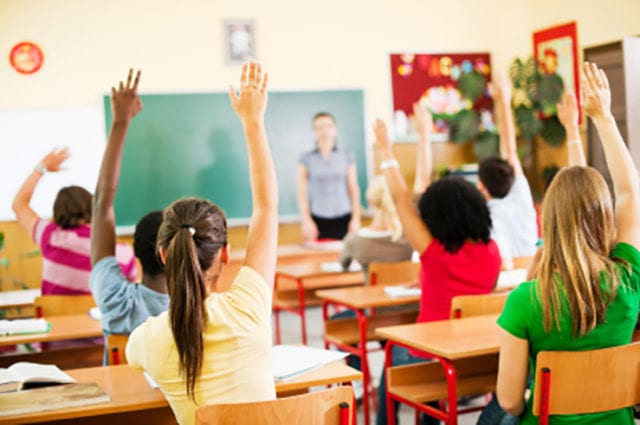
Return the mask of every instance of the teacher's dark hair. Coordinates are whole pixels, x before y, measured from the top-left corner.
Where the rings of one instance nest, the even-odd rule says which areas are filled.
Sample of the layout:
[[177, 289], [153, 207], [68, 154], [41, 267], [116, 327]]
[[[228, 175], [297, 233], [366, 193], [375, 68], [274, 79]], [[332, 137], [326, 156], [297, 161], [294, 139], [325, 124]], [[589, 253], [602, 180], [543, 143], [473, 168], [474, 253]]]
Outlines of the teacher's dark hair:
[[335, 117], [331, 114], [328, 112], [326, 112], [322, 111], [324, 112], [319, 112], [315, 114], [312, 120], [312, 123], [314, 123], [319, 119], [325, 117], [326, 117], [330, 118], [333, 122], [335, 124], [336, 122]]
[[90, 224], [92, 215], [92, 194], [83, 188], [78, 186], [69, 186], [61, 189], [58, 193], [54, 202], [53, 211], [54, 222], [62, 228], [67, 229], [77, 227], [82, 224]]
[[169, 296], [169, 315], [172, 332], [179, 356], [179, 371], [185, 380], [188, 397], [195, 401], [194, 389], [202, 368], [204, 343], [203, 333], [207, 323], [207, 316], [205, 306], [206, 290], [205, 273], [211, 266], [217, 254], [227, 244], [227, 227], [225, 215], [221, 209], [207, 200], [196, 198], [185, 198], [175, 202], [164, 210], [163, 221], [158, 233], [158, 247], [162, 247], [166, 253], [165, 271]]
[[435, 239], [442, 244], [447, 252], [454, 254], [460, 250], [466, 240], [487, 244], [490, 238], [491, 220], [489, 211], [486, 201], [481, 193], [473, 184], [458, 176], [449, 176], [440, 179], [429, 186], [420, 199], [418, 207], [422, 219]]

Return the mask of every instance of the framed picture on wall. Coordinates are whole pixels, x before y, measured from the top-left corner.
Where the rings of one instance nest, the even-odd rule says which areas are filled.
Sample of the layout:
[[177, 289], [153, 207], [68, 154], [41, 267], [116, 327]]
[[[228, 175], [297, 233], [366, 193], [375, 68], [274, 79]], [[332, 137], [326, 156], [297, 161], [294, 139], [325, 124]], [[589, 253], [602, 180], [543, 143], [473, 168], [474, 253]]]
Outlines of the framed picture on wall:
[[533, 55], [541, 73], [546, 74], [555, 74], [562, 78], [564, 90], [572, 93], [576, 96], [578, 107], [580, 109], [579, 62], [578, 53], [577, 26], [576, 22], [568, 23], [540, 30], [533, 33], [533, 45], [534, 53]]
[[233, 20], [224, 20], [225, 60], [226, 64], [241, 64], [248, 60], [256, 58], [255, 43], [254, 21], [249, 19], [235, 19]]

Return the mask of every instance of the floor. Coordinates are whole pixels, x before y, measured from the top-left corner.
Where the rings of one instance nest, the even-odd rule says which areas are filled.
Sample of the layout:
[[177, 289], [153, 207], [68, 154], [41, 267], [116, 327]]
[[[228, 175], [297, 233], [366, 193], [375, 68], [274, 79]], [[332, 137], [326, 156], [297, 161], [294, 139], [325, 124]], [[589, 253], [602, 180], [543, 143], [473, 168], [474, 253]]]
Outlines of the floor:
[[[308, 345], [316, 347], [323, 348], [324, 346], [322, 335], [323, 330], [321, 308], [309, 308], [307, 311], [307, 327]], [[300, 323], [298, 316], [284, 312], [281, 314], [282, 344], [301, 344]], [[376, 385], [378, 384], [384, 360], [384, 354], [381, 350], [373, 353], [369, 356], [370, 368]], [[398, 425], [410, 425], [414, 424], [414, 410], [406, 406], [401, 406], [399, 414]], [[460, 416], [459, 425], [474, 425], [476, 422], [480, 412]], [[360, 405], [358, 411], [358, 424], [364, 424], [363, 417], [362, 406]], [[371, 424], [375, 424], [375, 412], [371, 416]]]

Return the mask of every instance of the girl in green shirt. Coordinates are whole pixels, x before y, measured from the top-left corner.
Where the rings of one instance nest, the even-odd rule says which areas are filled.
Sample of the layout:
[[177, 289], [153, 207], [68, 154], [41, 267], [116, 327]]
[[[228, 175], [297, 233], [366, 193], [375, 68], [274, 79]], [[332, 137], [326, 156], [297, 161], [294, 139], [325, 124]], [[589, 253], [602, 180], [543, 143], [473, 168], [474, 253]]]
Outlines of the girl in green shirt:
[[[640, 179], [611, 113], [611, 93], [606, 75], [596, 65], [585, 63], [583, 68], [584, 110], [598, 130], [615, 189], [616, 201], [615, 208], [605, 180], [595, 169], [580, 166], [565, 168], [556, 176], [545, 197], [542, 215], [542, 229], [544, 247], [540, 261], [534, 273], [535, 279], [521, 285], [511, 293], [498, 323], [502, 328], [497, 394], [499, 405], [509, 414], [520, 417], [520, 424], [537, 424], [539, 419], [532, 414], [532, 400], [526, 401], [524, 397], [528, 375], [535, 371], [536, 355], [541, 351], [576, 351], [600, 349], [629, 343], [637, 320], [640, 301], [640, 252], [635, 248], [640, 246]], [[551, 424], [634, 424], [631, 408], [595, 414], [551, 416]], [[535, 381], [530, 386], [535, 391]]]

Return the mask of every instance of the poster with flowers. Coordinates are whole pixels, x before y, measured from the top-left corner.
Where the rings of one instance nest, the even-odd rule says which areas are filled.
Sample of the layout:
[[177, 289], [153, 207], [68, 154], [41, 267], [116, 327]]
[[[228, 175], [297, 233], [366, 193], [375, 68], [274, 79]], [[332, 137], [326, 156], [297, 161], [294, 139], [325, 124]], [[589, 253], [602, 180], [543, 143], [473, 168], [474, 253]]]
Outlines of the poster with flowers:
[[490, 53], [423, 54], [399, 53], [390, 55], [394, 118], [394, 130], [396, 140], [413, 140], [415, 132], [411, 126], [410, 117], [413, 103], [418, 101], [431, 111], [434, 117], [433, 141], [446, 141], [465, 142], [478, 139], [483, 133], [495, 133], [492, 102], [487, 91], [487, 83], [491, 78]]

